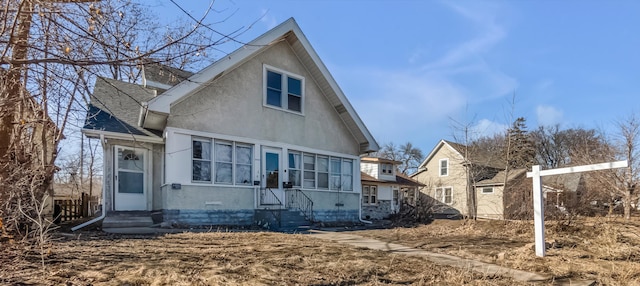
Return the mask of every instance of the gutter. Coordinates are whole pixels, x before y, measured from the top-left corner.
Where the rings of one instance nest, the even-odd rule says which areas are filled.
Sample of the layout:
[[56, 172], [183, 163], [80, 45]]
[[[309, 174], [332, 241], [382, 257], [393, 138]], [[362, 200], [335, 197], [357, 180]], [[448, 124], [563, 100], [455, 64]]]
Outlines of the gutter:
[[[102, 211], [100, 216], [98, 217], [71, 228], [71, 231], [76, 231], [87, 226], [99, 221], [103, 220], [106, 216], [106, 185], [103, 181], [102, 188]], [[103, 149], [104, 150], [106, 146], [106, 141], [104, 137], [104, 134], [100, 134], [100, 139]], [[103, 160], [105, 160], [104, 157], [103, 155]]]

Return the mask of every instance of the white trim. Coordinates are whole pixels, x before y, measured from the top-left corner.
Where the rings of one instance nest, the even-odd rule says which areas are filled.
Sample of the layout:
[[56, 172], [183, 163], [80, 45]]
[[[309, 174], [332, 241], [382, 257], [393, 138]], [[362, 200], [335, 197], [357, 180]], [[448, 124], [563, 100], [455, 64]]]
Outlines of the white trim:
[[[450, 172], [450, 163], [449, 158], [442, 158], [444, 159], [439, 159], [438, 164], [438, 176], [441, 177], [445, 177], [449, 176]], [[446, 174], [442, 174], [442, 170], [443, 170], [442, 166], [442, 162], [446, 162]]]
[[164, 138], [145, 136], [147, 135], [140, 135], [126, 134], [99, 130], [87, 129], [81, 129], [82, 133], [89, 137], [93, 137], [98, 138], [102, 135], [107, 139], [114, 139], [132, 141], [136, 141], [148, 143], [164, 144]]
[[146, 86], [153, 87], [167, 90], [172, 88], [174, 86], [166, 84], [165, 84], [158, 82], [146, 80], [146, 83], [145, 88]]
[[[493, 187], [480, 187], [480, 194], [484, 194], [488, 195], [496, 193], [495, 192], [495, 188]], [[491, 189], [491, 191], [489, 192], [485, 192], [484, 190], [486, 189]]]
[[[435, 187], [434, 190], [434, 197], [436, 197], [436, 200], [440, 201], [440, 202], [448, 205], [452, 205], [454, 202], [453, 197], [454, 199], [454, 195], [453, 186], [442, 186], [440, 187]], [[451, 202], [447, 203], [446, 200], [446, 194], [445, 190], [450, 188], [451, 192]], [[442, 190], [442, 195], [439, 199], [437, 196], [437, 190], [440, 189]]]
[[314, 153], [318, 155], [323, 155], [357, 160], [358, 164], [360, 156], [312, 148], [296, 145], [281, 142], [277, 142], [259, 139], [237, 136], [191, 130], [172, 127], [167, 127], [165, 131], [170, 137], [172, 133], [176, 134], [208, 138], [249, 144], [271, 146], [280, 148], [293, 149], [297, 151], [301, 151], [307, 153]]
[[[293, 18], [289, 19], [245, 45], [207, 67], [163, 93], [148, 102], [148, 111], [168, 115], [170, 111], [170, 106], [186, 96], [190, 95], [205, 87], [207, 82], [249, 60], [258, 53], [285, 38], [289, 33], [293, 34], [304, 48], [306, 54], [311, 60], [311, 65], [319, 70], [328, 83], [331, 89], [328, 95], [330, 101], [337, 101], [344, 106], [349, 116], [353, 121], [357, 127], [349, 131], [353, 134], [358, 132], [365, 138], [366, 142], [359, 142], [361, 145], [366, 144], [367, 150], [376, 151], [380, 148], [378, 144], [342, 91], [305, 36]], [[364, 152], [361, 148], [360, 152]]]
[[[305, 116], [305, 77], [265, 64], [263, 64], [263, 80], [262, 84], [263, 96], [263, 106], [268, 108], [272, 108], [278, 110], [288, 112], [295, 114]], [[270, 71], [281, 75], [281, 88], [280, 92], [281, 106], [280, 107], [268, 104], [267, 101], [267, 72]], [[300, 111], [292, 110], [288, 108], [288, 78], [300, 80], [301, 84], [301, 102]]]
[[[416, 173], [420, 172], [420, 169], [426, 168], [427, 165], [429, 161], [433, 159], [433, 158], [439, 151], [442, 147], [446, 145], [450, 150], [459, 155], [461, 160], [464, 160], [464, 156], [461, 154], [454, 148], [444, 140], [442, 138], [431, 151], [428, 155], [419, 166], [418, 168], [418, 172]], [[412, 174], [412, 176], [414, 175], [416, 174]]]

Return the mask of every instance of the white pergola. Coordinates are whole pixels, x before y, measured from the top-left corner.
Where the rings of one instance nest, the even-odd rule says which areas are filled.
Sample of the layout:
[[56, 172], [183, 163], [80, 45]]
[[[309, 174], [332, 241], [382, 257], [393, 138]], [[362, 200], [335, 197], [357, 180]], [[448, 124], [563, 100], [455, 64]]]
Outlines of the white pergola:
[[596, 164], [562, 168], [543, 170], [542, 171], [539, 165], [532, 166], [532, 172], [527, 172], [527, 176], [533, 179], [533, 193], [534, 215], [535, 247], [535, 252], [538, 257], [544, 257], [546, 250], [545, 245], [544, 222], [544, 206], [542, 186], [541, 181], [541, 177], [545, 176], [566, 174], [584, 172], [628, 167], [628, 161], [620, 161]]

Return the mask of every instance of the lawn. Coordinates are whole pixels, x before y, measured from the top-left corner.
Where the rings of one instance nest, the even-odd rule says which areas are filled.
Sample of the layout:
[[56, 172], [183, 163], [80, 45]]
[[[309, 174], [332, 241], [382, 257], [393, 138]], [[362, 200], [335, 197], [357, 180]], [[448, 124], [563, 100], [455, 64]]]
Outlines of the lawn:
[[[314, 238], [303, 234], [287, 234], [267, 232], [222, 232], [188, 233], [140, 236], [116, 235], [93, 231], [72, 235], [56, 234], [44, 252], [45, 268], [41, 267], [41, 253], [20, 243], [0, 242], [0, 285], [297, 285], [522, 285], [523, 283], [500, 277], [487, 277], [469, 270], [433, 264], [425, 259], [354, 247]], [[426, 225], [349, 232], [356, 234], [427, 250], [490, 262], [513, 268], [554, 275], [558, 278], [597, 280], [601, 285], [640, 285], [640, 220], [627, 221], [603, 218], [557, 222], [547, 222], [547, 239], [554, 242], [544, 259], [535, 257], [533, 249], [533, 227], [530, 222], [490, 221], [438, 220]]]
[[439, 253], [444, 253], [497, 264], [512, 268], [535, 272], [552, 274], [557, 278], [565, 278], [595, 280], [602, 285], [640, 285], [640, 218], [634, 217], [630, 222], [619, 218], [591, 218], [560, 221], [547, 221], [545, 235], [550, 247], [545, 258], [535, 257], [534, 246], [533, 223], [528, 221], [498, 221], [480, 220], [476, 221], [454, 220], [436, 220], [430, 224], [411, 227], [399, 227], [381, 230], [370, 230], [353, 232], [356, 234]]
[[44, 271], [41, 266], [39, 253], [22, 248], [19, 244], [3, 245], [0, 260], [0, 284], [19, 285], [294, 285], [459, 285], [513, 285], [514, 281], [499, 277], [487, 277], [464, 269], [435, 265], [421, 258], [352, 247], [299, 234], [289, 234], [262, 232], [222, 232], [170, 234], [154, 236], [133, 236], [111, 235], [95, 232], [86, 232], [77, 237], [59, 236], [46, 251]]

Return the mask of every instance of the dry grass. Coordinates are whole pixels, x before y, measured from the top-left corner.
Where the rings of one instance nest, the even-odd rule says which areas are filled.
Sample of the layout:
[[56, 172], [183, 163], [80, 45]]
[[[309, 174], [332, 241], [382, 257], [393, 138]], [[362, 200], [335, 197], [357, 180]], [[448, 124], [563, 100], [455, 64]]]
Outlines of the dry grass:
[[436, 220], [432, 224], [409, 228], [396, 228], [392, 229], [360, 231], [356, 234], [436, 252], [480, 260], [522, 270], [552, 274], [558, 278], [591, 279], [605, 285], [640, 285], [640, 218], [636, 217], [629, 221], [618, 219], [594, 218], [546, 223], [546, 240], [553, 243], [553, 247], [547, 250], [547, 257], [539, 258], [535, 256], [533, 245], [533, 226], [531, 222], [506, 221], [470, 221]]
[[350, 247], [302, 235], [259, 232], [249, 233], [216, 233], [190, 233], [155, 236], [116, 236], [99, 233], [86, 233], [78, 238], [68, 238], [53, 242], [46, 261], [46, 271], [40, 269], [38, 253], [17, 246], [0, 245], [0, 284], [19, 285], [273, 285], [461, 285], [513, 285], [514, 281], [498, 277], [486, 277], [468, 270], [436, 265], [418, 257], [410, 257], [378, 251]]

